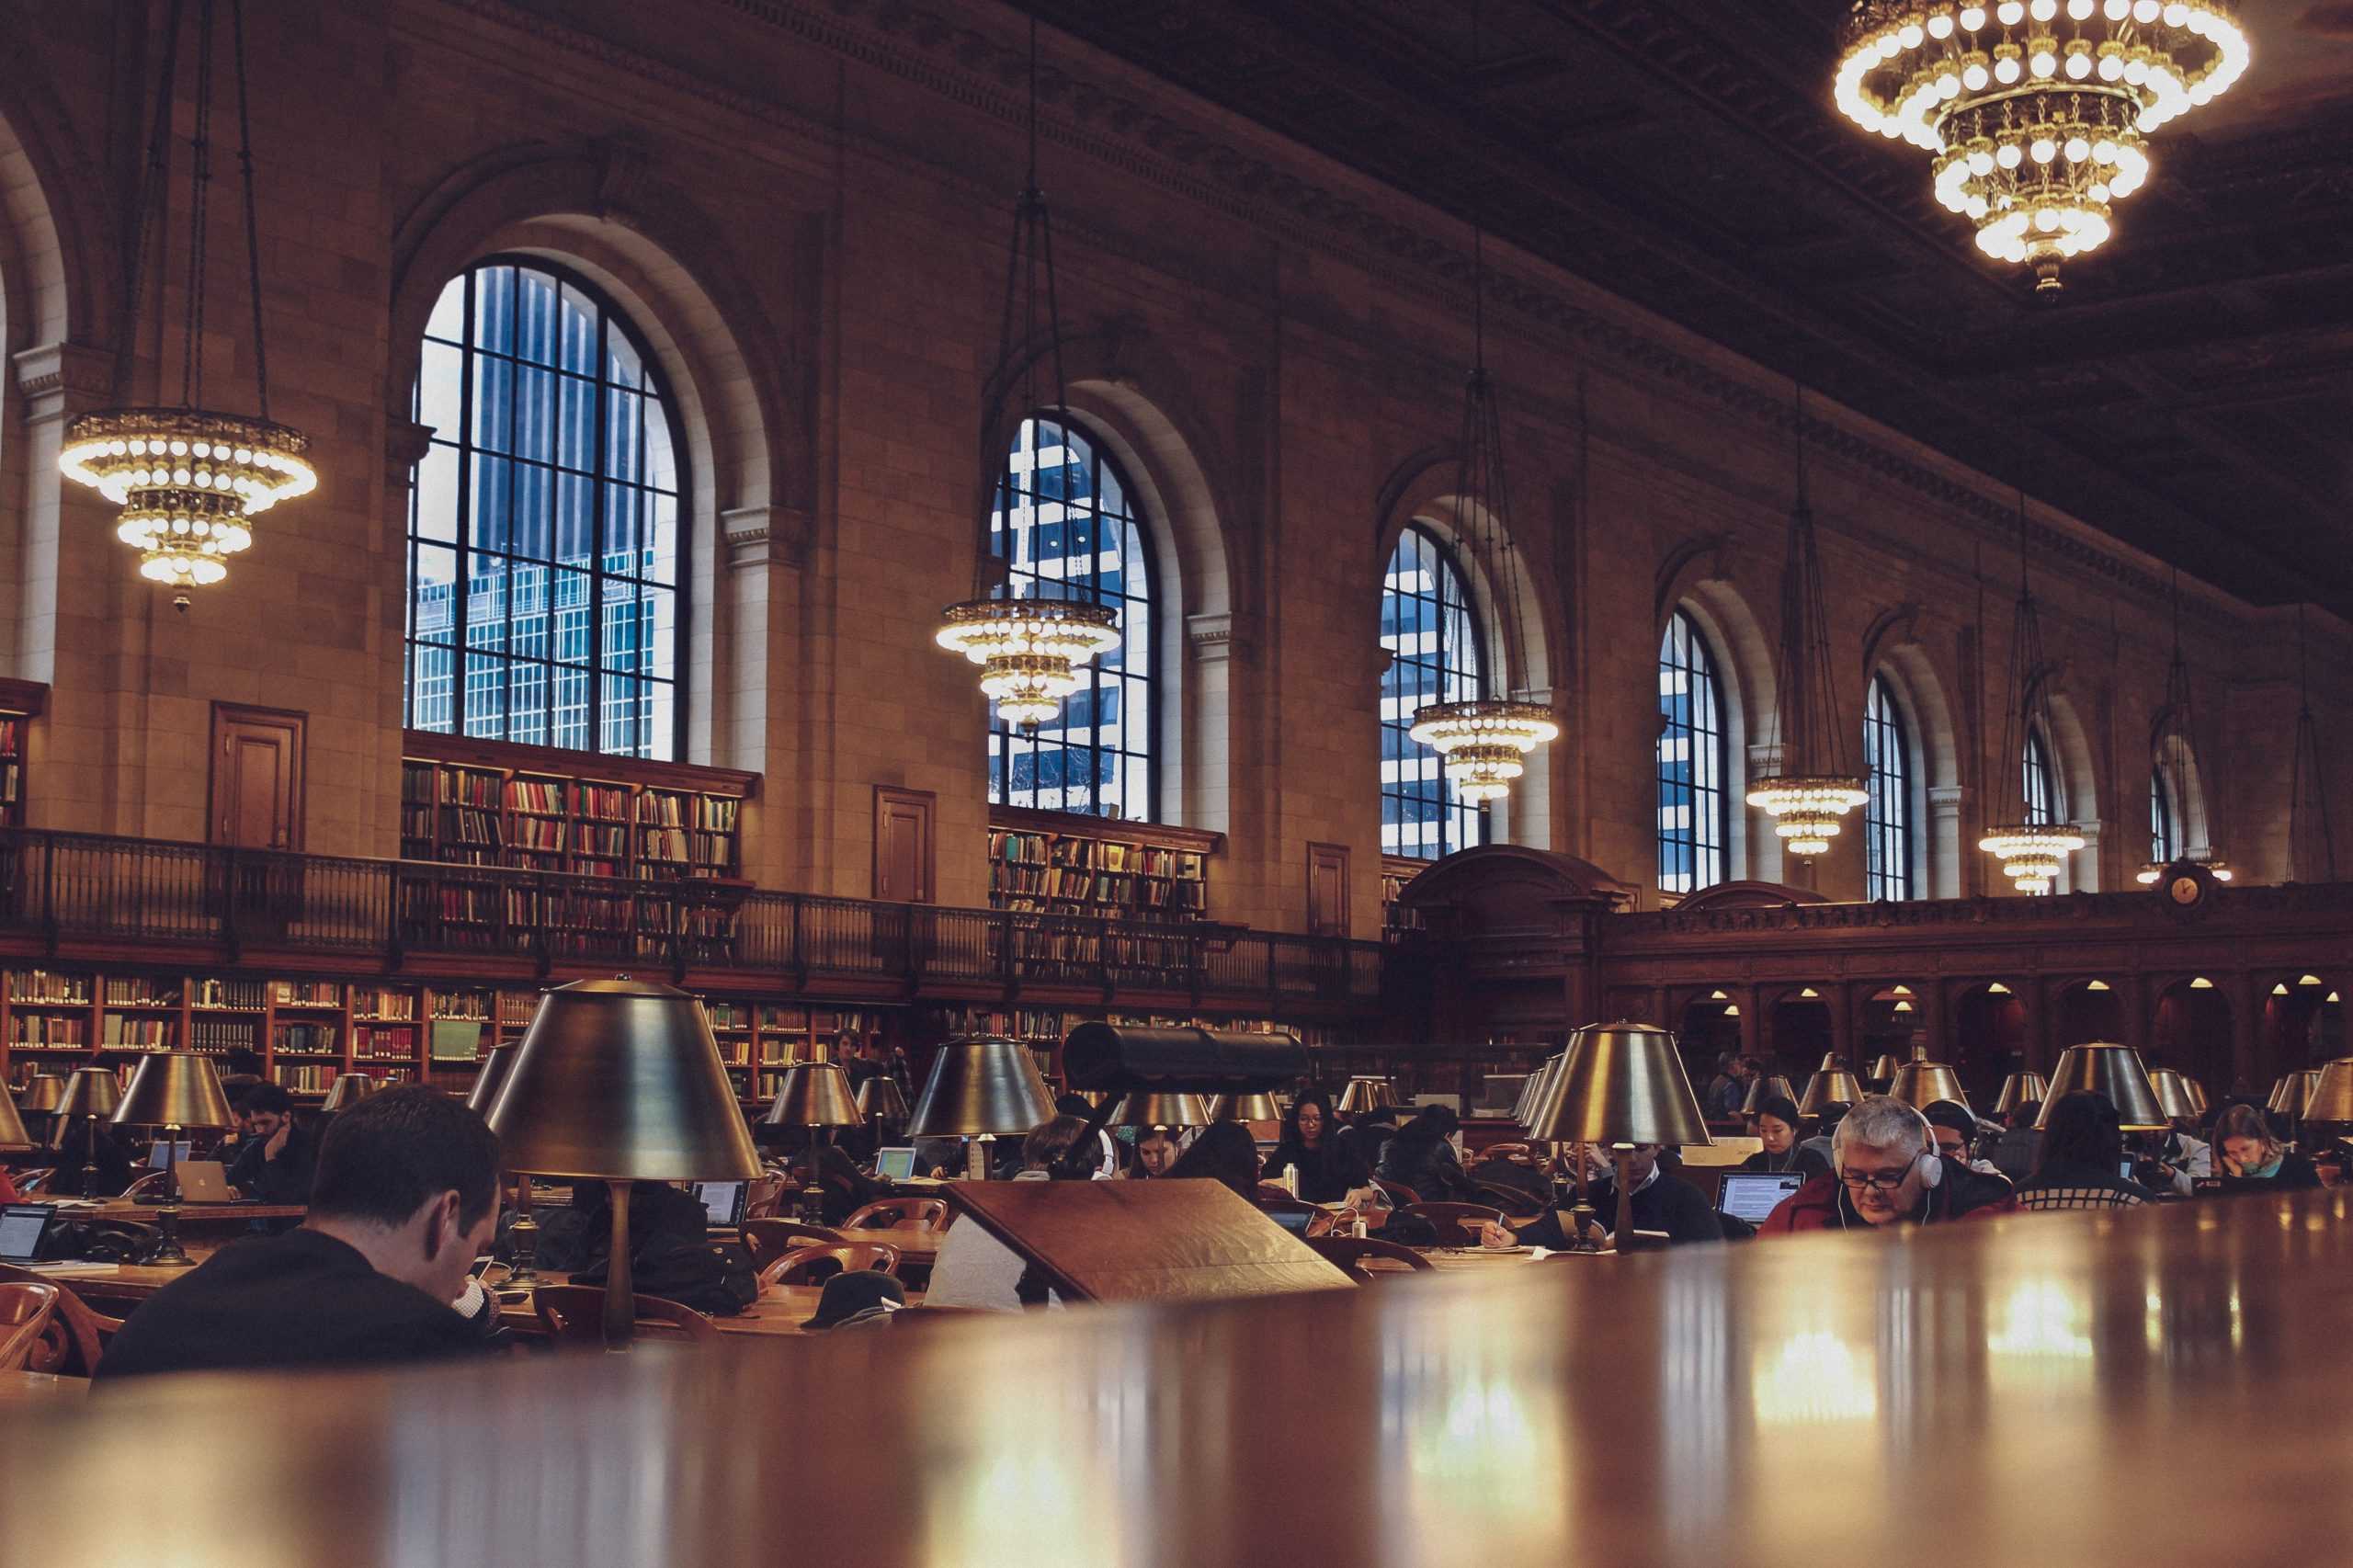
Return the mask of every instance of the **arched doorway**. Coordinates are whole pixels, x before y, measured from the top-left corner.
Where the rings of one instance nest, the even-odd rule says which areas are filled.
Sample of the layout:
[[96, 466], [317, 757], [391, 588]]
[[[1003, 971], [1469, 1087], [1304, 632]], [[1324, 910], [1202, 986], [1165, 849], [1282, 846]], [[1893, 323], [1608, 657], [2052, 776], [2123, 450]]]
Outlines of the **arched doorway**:
[[1763, 1044], [1766, 1074], [1784, 1075], [1801, 1090], [1808, 1076], [1836, 1046], [1836, 1033], [1828, 999], [1819, 987], [1804, 986], [1785, 991], [1774, 998], [1768, 1009]]
[[1678, 1044], [1687, 1073], [1695, 1087], [1702, 1087], [1716, 1077], [1720, 1059], [1726, 1054], [1737, 1055], [1742, 1051], [1744, 1026], [1739, 1005], [1726, 988], [1707, 986], [1695, 993], [1683, 1004], [1677, 1023]]
[[1973, 1107], [1991, 1107], [1998, 1097], [2001, 1083], [2007, 1074], [2028, 1069], [2029, 1017], [2026, 1006], [2014, 985], [2001, 980], [1969, 986], [1956, 1000], [1946, 1044], [1946, 1058], [1955, 1069]]
[[2095, 978], [2070, 983], [2059, 993], [2055, 1004], [2052, 1042], [2056, 1049], [2097, 1041], [2115, 1043], [2123, 1040], [2120, 1000], [2108, 981]]
[[2232, 1038], [2234, 1015], [2227, 995], [2207, 976], [2195, 976], [2175, 981], [2160, 991], [2150, 1035], [2153, 1051], [2159, 1062], [2189, 1074], [2216, 1096], [2234, 1085]]
[[1871, 1066], [1882, 1055], [1892, 1055], [1900, 1062], [1910, 1058], [1915, 1046], [1925, 1039], [1925, 1023], [1918, 989], [1907, 983], [1900, 983], [1876, 990], [1864, 1003], [1857, 1062], [1850, 1064], [1859, 1076], [1870, 1079]]
[[2309, 971], [2279, 976], [2265, 990], [2262, 1017], [2267, 1059], [2279, 1073], [2315, 1066], [2347, 1054], [2344, 1011], [2340, 987], [2334, 977]]

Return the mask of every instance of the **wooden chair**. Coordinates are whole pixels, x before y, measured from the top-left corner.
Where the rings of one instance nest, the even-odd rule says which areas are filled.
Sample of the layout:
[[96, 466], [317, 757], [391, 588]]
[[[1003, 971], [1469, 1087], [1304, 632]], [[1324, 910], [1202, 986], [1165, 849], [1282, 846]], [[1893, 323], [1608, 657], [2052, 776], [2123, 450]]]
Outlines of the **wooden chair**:
[[1428, 1220], [1438, 1232], [1441, 1244], [1460, 1246], [1479, 1245], [1478, 1228], [1483, 1221], [1502, 1221], [1502, 1210], [1490, 1206], [1465, 1202], [1418, 1202], [1402, 1207], [1398, 1213], [1416, 1215]]
[[1420, 1195], [1414, 1189], [1404, 1185], [1375, 1176], [1370, 1183], [1389, 1197], [1392, 1207], [1401, 1208], [1420, 1202]]
[[44, 1192], [56, 1176], [56, 1167], [40, 1167], [18, 1172], [14, 1178], [14, 1184], [20, 1194], [28, 1198]]
[[745, 1220], [740, 1229], [741, 1237], [756, 1270], [795, 1248], [809, 1245], [847, 1245], [853, 1238], [838, 1230], [780, 1218]]
[[45, 1283], [11, 1282], [0, 1285], [0, 1372], [28, 1369], [30, 1357], [52, 1319], [61, 1292], [57, 1287]]
[[783, 1177], [766, 1177], [753, 1182], [746, 1193], [745, 1220], [777, 1218], [779, 1206], [787, 1183]]
[[903, 1196], [871, 1201], [850, 1214], [840, 1228], [852, 1233], [863, 1229], [875, 1229], [911, 1224], [932, 1230], [944, 1229], [949, 1217], [949, 1206], [944, 1199]]
[[119, 1201], [131, 1201], [143, 1195], [151, 1194], [161, 1195], [170, 1172], [156, 1170], [141, 1176], [128, 1185], [119, 1196]]
[[855, 1243], [844, 1244], [799, 1246], [784, 1254], [761, 1269], [758, 1277], [761, 1287], [821, 1285], [837, 1274], [870, 1269], [894, 1276], [901, 1257], [897, 1248], [881, 1243]]
[[[26, 1369], [87, 1378], [95, 1374], [106, 1343], [122, 1325], [122, 1319], [99, 1314], [68, 1287], [59, 1287], [61, 1298], [39, 1345], [31, 1350]], [[48, 1284], [51, 1283], [31, 1270], [0, 1264], [0, 1285], [14, 1283]]]
[[[600, 1286], [540, 1285], [533, 1292], [533, 1306], [544, 1330], [558, 1345], [602, 1346], [601, 1317], [605, 1292]], [[632, 1301], [640, 1332], [652, 1328], [657, 1336], [681, 1338], [694, 1344], [716, 1343], [721, 1333], [710, 1318], [685, 1304], [659, 1297], [635, 1295]]]
[[1527, 1190], [1496, 1183], [1481, 1182], [1476, 1185], [1478, 1192], [1506, 1214], [1524, 1219], [1541, 1214], [1551, 1206], [1547, 1200]]
[[[1405, 1272], [1433, 1272], [1436, 1266], [1411, 1248], [1377, 1239], [1337, 1236], [1308, 1238], [1305, 1244], [1320, 1256], [1348, 1272], [1358, 1284], [1370, 1283]], [[1376, 1259], [1403, 1267], [1370, 1269], [1361, 1267], [1366, 1259]]]

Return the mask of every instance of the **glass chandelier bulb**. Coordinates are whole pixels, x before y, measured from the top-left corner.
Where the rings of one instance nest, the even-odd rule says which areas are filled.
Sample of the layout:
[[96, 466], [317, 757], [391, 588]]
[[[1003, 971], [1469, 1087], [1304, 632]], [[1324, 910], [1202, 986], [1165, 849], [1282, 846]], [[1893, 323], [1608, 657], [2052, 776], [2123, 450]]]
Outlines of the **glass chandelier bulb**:
[[1954, 22], [1949, 15], [1939, 13], [1930, 17], [1925, 26], [1928, 37], [1940, 40], [1949, 37], [1953, 31]]
[[2036, 22], [2048, 22], [2056, 16], [2058, 7], [2057, 0], [2031, 0], [2029, 13]]
[[1996, 61], [1993, 71], [1996, 81], [2006, 85], [2015, 84], [2021, 76], [2021, 67], [2018, 59], [2010, 55], [2006, 55]]
[[1986, 16], [1984, 9], [1977, 5], [1962, 7], [1959, 14], [1959, 24], [1961, 28], [1972, 33], [1981, 30], [1984, 26]]
[[2052, 75], [2056, 68], [2056, 57], [2047, 50], [2039, 50], [2031, 58], [2029, 64], [2032, 74], [2038, 78], [2047, 78]]
[[2089, 75], [2092, 68], [2088, 55], [2081, 52], [2068, 54], [2064, 67], [2066, 74], [2072, 79], [2082, 80]]
[[1997, 17], [2004, 27], [2016, 27], [2025, 17], [2025, 9], [2022, 0], [2005, 0], [1997, 8]]
[[2070, 18], [2079, 22], [2088, 19], [2093, 14], [2095, 7], [2095, 0], [2068, 0], [2067, 12]]

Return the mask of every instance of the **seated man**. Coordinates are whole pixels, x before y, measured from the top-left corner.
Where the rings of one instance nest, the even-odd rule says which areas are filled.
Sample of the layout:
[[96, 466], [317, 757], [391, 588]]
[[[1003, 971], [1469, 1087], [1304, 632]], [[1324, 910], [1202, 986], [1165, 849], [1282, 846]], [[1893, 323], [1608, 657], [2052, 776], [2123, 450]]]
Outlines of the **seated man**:
[[1778, 1206], [1759, 1228], [1760, 1236], [1816, 1230], [1869, 1228], [1912, 1222], [1938, 1222], [1986, 1214], [2014, 1212], [2018, 1205], [2007, 1181], [1984, 1176], [1938, 1153], [1931, 1126], [1915, 1108], [1889, 1096], [1872, 1095], [1858, 1102], [1838, 1125], [1834, 1136], [1833, 1172], [1813, 1177]]
[[1994, 1163], [1975, 1157], [1974, 1151], [1985, 1130], [1967, 1106], [1952, 1100], [1938, 1100], [1927, 1107], [1924, 1112], [1936, 1140], [1938, 1154], [1948, 1162], [1965, 1165], [1983, 1175], [2008, 1179]]
[[272, 1205], [301, 1206], [310, 1202], [317, 1154], [312, 1135], [293, 1121], [291, 1097], [281, 1085], [265, 1083], [252, 1087], [240, 1108], [241, 1143], [234, 1162], [226, 1173], [226, 1180], [242, 1197]]
[[296, 1231], [233, 1244], [137, 1308], [108, 1348], [96, 1376], [103, 1381], [166, 1372], [399, 1363], [462, 1355], [482, 1346], [497, 1324], [495, 1301], [483, 1301], [475, 1317], [463, 1316], [450, 1305], [468, 1292], [470, 1266], [491, 1238], [496, 1214], [498, 1142], [479, 1116], [444, 1095], [412, 1085], [381, 1092], [339, 1118], [324, 1144], [309, 1215]]
[[[1671, 1244], [1722, 1241], [1725, 1235], [1721, 1221], [1699, 1190], [1661, 1168], [1659, 1144], [1635, 1144], [1627, 1161], [1632, 1193], [1631, 1210], [1634, 1230], [1665, 1233]], [[1489, 1222], [1482, 1227], [1482, 1244], [1499, 1246], [1514, 1242], [1562, 1249], [1570, 1245], [1556, 1211], [1549, 1210], [1527, 1221], [1506, 1217], [1506, 1229]], [[1614, 1168], [1608, 1149], [1588, 1144], [1586, 1153], [1595, 1175], [1588, 1184], [1588, 1199], [1605, 1233], [1615, 1225], [1618, 1205]]]

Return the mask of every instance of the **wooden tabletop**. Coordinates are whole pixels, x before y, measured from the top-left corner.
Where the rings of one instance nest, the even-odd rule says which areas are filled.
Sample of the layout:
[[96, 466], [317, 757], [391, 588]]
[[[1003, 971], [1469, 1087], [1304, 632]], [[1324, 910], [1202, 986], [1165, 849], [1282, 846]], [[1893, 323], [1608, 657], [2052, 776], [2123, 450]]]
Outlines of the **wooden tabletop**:
[[48, 1405], [59, 1400], [78, 1398], [86, 1394], [90, 1385], [85, 1379], [24, 1370], [0, 1371], [0, 1407], [25, 1405], [39, 1407]]
[[[190, 1203], [179, 1207], [177, 1222], [182, 1228], [198, 1225], [238, 1224], [254, 1221], [301, 1219], [308, 1212], [305, 1207], [256, 1204], [210, 1204]], [[130, 1202], [107, 1202], [94, 1210], [61, 1210], [64, 1218], [74, 1218], [135, 1221], [151, 1224], [160, 1223], [161, 1206]]]
[[[767, 1337], [806, 1335], [817, 1332], [803, 1328], [804, 1322], [817, 1312], [823, 1293], [822, 1286], [770, 1286], [752, 1306], [739, 1314], [712, 1318], [713, 1324], [724, 1335]], [[502, 1320], [509, 1329], [528, 1335], [538, 1335], [541, 1329], [535, 1311], [528, 1301], [502, 1305]], [[907, 1304], [911, 1307], [923, 1304], [922, 1291], [907, 1291]]]
[[2339, 1562], [2353, 1534], [2353, 1436], [2339, 1417], [2353, 1368], [2353, 1195], [2340, 1190], [2096, 1213], [2025, 1214], [1898, 1233], [1813, 1234], [1373, 1289], [1196, 1305], [1106, 1306], [813, 1337], [756, 1356], [743, 1338], [695, 1354], [521, 1358], [492, 1368], [154, 1381], [99, 1400], [0, 1406], [0, 1507], [11, 1562], [67, 1564], [123, 1561], [127, 1506], [174, 1525], [169, 1558], [183, 1568], [280, 1563], [510, 1565], [517, 1556], [579, 1568], [775, 1564], [1127, 1564], [1457, 1563], [1798, 1568], [1939, 1558], [2107, 1568], [2186, 1562]]

